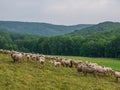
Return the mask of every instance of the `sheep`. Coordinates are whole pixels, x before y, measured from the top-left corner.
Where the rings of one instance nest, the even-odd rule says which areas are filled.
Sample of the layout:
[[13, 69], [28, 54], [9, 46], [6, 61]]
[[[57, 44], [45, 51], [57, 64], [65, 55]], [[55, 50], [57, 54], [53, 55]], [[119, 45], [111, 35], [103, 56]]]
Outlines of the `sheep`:
[[45, 57], [43, 56], [39, 56], [40, 68], [44, 68]]
[[55, 67], [57, 67], [61, 66], [61, 62], [53, 61], [55, 62], [53, 62]]
[[38, 54], [36, 54], [36, 60], [39, 61], [39, 59], [40, 55]]
[[89, 67], [85, 65], [85, 66], [82, 67], [82, 73], [83, 71], [84, 75], [87, 75], [87, 73], [92, 73], [95, 77], [96, 72], [94, 68], [90, 67]]
[[77, 66], [77, 70], [78, 72], [82, 72], [82, 64], [78, 64]]
[[0, 53], [2, 54], [4, 52], [3, 49], [0, 49]]
[[98, 66], [98, 64], [97, 63], [93, 63], [89, 62], [90, 63], [86, 63], [87, 65], [91, 67]]
[[40, 57], [39, 60], [41, 64], [44, 64], [45, 58], [44, 57]]
[[[112, 68], [99, 66], [97, 63], [92, 63], [87, 61], [83, 64], [82, 68], [86, 66], [90, 68], [91, 69], [93, 69], [96, 75], [108, 75], [113, 73], [113, 72]], [[78, 71], [80, 67], [79, 65], [78, 69]], [[86, 68], [85, 67], [85, 69], [86, 69]], [[88, 71], [89, 71], [89, 70], [88, 69]]]
[[108, 72], [107, 72], [106, 68], [104, 68], [101, 66], [95, 66], [93, 67], [96, 71], [96, 74], [99, 75], [103, 74], [101, 75], [107, 75]]
[[60, 58], [58, 58], [54, 57], [56, 58], [51, 58], [50, 61], [50, 63], [54, 65], [56, 67], [62, 66], [61, 65], [61, 64], [60, 60], [61, 62]]
[[87, 73], [91, 73], [95, 76], [96, 76], [96, 72], [94, 68], [90, 67], [85, 64], [78, 64], [77, 69], [78, 72], [82, 72], [86, 77]]
[[113, 68], [107, 67], [104, 66], [103, 69], [105, 70], [106, 74], [110, 75], [108, 74], [112, 75], [114, 72], [115, 71], [111, 69]]
[[26, 55], [27, 61], [28, 62], [29, 62], [31, 57], [30, 56], [29, 54]]
[[36, 61], [36, 55], [34, 54], [31, 55], [33, 61]]
[[75, 67], [76, 69], [78, 65], [79, 64], [83, 62], [80, 60], [72, 60], [72, 62]]
[[22, 57], [23, 57], [21, 53], [17, 53], [15, 54], [11, 54], [11, 56], [14, 62], [22, 62]]
[[67, 59], [69, 60], [65, 60], [64, 63], [66, 66], [66, 67], [70, 67], [70, 69], [73, 65], [73, 63], [71, 59]]
[[100, 74], [107, 75], [111, 73], [113, 73], [113, 72], [112, 68], [99, 66], [97, 63], [85, 62], [85, 64], [89, 67], [94, 68], [94, 70], [95, 70], [97, 75], [102, 75]]
[[116, 78], [116, 81], [117, 83], [120, 77], [120, 72], [116, 71], [114, 71], [114, 74]]
[[60, 61], [62, 66], [65, 66], [65, 61], [67, 60], [63, 59]]
[[3, 54], [10, 54], [11, 52], [12, 51], [0, 49], [0, 53]]

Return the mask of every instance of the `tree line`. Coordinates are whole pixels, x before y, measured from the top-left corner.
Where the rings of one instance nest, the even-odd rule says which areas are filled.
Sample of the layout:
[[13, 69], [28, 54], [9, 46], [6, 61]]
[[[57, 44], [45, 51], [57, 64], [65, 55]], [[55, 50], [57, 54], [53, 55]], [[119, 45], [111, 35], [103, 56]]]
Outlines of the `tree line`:
[[60, 36], [48, 37], [43, 37], [28, 35], [23, 35], [11, 32], [9, 32], [5, 30], [0, 30], [0, 48], [3, 49], [15, 50], [19, 51], [28, 52], [37, 53], [53, 55], [68, 55], [79, 56], [96, 57], [109, 57], [120, 58], [120, 29], [116, 29], [118, 30], [111, 30], [98, 33], [88, 34], [89, 35], [74, 36], [64, 35]]

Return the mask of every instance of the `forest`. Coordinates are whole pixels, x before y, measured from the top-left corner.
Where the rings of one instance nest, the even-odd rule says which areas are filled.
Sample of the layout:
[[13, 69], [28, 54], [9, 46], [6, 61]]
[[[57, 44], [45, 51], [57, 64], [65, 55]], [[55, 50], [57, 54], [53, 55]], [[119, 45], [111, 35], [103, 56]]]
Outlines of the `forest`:
[[97, 32], [90, 34], [85, 34], [77, 36], [65, 35], [56, 36], [48, 37], [42, 37], [33, 35], [23, 34], [19, 34], [14, 32], [10, 32], [6, 30], [2, 29], [0, 31], [0, 48], [2, 49], [15, 50], [25, 52], [38, 53], [42, 54], [55, 55], [66, 55], [79, 56], [96, 57], [107, 57], [120, 58], [120, 28], [116, 28], [118, 29], [106, 30], [101, 32]]

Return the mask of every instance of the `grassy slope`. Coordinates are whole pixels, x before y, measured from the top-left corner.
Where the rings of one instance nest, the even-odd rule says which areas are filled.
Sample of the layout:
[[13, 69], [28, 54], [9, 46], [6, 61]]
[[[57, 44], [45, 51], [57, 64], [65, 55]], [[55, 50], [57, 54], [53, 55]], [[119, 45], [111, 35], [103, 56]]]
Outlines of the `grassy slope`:
[[[74, 68], [70, 69], [70, 68], [61, 67], [57, 69], [53, 67], [50, 63], [46, 62], [46, 66], [45, 66], [44, 70], [40, 70], [39, 67], [39, 63], [33, 62], [29, 62], [28, 64], [25, 60], [23, 63], [13, 63], [11, 58], [7, 55], [0, 54], [0, 90], [120, 90], [120, 80], [117, 84], [115, 81], [114, 77], [99, 77], [95, 78], [91, 75], [86, 76], [88, 77], [83, 76], [83, 74], [77, 73], [76, 69]], [[67, 58], [72, 58], [85, 60], [89, 60], [93, 62], [96, 62], [102, 65], [110, 66], [115, 69], [120, 70], [120, 61], [114, 59], [96, 58], [90, 58], [78, 57], [64, 56]]]

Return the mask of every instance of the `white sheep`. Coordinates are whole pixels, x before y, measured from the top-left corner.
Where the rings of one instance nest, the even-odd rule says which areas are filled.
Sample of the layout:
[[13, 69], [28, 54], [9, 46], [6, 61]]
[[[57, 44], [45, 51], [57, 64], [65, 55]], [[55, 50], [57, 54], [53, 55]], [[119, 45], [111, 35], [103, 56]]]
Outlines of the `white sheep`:
[[115, 70], [114, 74], [116, 78], [117, 83], [120, 77], [120, 72], [116, 71]]
[[29, 62], [31, 57], [30, 56], [29, 54], [26, 55], [27, 61], [28, 62]]
[[61, 62], [58, 62], [54, 61], [54, 66], [57, 67], [61, 66]]
[[22, 57], [24, 56], [20, 53], [14, 53], [16, 54], [11, 54], [11, 56], [15, 63], [16, 62], [22, 62]]
[[45, 61], [45, 57], [41, 56], [39, 56], [40, 68], [43, 68], [44, 66]]

